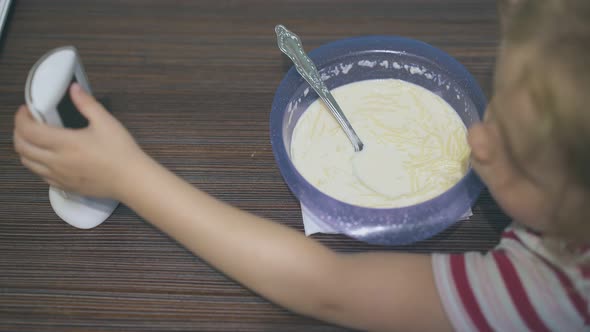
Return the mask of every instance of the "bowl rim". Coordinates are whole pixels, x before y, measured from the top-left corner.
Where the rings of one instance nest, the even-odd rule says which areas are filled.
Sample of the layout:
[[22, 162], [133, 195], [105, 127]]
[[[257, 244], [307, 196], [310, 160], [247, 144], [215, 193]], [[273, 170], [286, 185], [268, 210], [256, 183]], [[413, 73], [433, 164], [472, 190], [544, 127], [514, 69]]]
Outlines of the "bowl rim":
[[[457, 60], [444, 51], [423, 41], [406, 37], [393, 35], [369, 35], [340, 39], [324, 44], [312, 50], [308, 55], [320, 70], [326, 65], [332, 63], [340, 57], [344, 57], [351, 53], [372, 52], [407, 54], [420, 57], [432, 62], [436, 60], [436, 64], [445, 63], [440, 68], [459, 85], [471, 87], [463, 90], [474, 104], [482, 119], [487, 102], [486, 98], [480, 86], [470, 72]], [[479, 193], [483, 188], [483, 184], [471, 166], [459, 181], [440, 194], [425, 201], [409, 206], [377, 208], [355, 205], [342, 201], [323, 192], [307, 181], [299, 172], [289, 157], [289, 153], [282, 138], [282, 126], [283, 116], [291, 97], [281, 98], [285, 93], [283, 91], [294, 85], [298, 87], [302, 84], [307, 84], [292, 65], [276, 89], [272, 104], [270, 116], [270, 138], [275, 160], [285, 182], [298, 200], [302, 203], [298, 191], [294, 189], [288, 179], [293, 179], [311, 189], [313, 195], [333, 202], [338, 205], [348, 209], [353, 208], [361, 214], [368, 213], [387, 214], [405, 212], [410, 213], [432, 204], [450, 202], [452, 198], [446, 194], [463, 187], [469, 181], [478, 181], [480, 187], [474, 196], [473, 201], [478, 197]], [[345, 234], [346, 229], [341, 229], [336, 225], [330, 225]], [[338, 57], [329, 57], [331, 54], [342, 54]], [[426, 52], [433, 54], [428, 57], [422, 54]], [[286, 165], [286, 168], [280, 168], [281, 164]], [[349, 50], [348, 54], [342, 51]]]

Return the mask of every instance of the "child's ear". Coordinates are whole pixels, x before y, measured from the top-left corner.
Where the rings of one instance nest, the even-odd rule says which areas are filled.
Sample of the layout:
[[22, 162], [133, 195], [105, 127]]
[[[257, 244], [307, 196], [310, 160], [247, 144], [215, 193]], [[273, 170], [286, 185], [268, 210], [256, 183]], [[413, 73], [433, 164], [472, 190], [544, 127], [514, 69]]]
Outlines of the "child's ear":
[[[509, 21], [516, 9], [520, 5], [529, 0], [498, 0], [498, 9], [500, 22], [501, 30], [504, 33], [507, 27]], [[537, 1], [539, 0], [532, 0]]]

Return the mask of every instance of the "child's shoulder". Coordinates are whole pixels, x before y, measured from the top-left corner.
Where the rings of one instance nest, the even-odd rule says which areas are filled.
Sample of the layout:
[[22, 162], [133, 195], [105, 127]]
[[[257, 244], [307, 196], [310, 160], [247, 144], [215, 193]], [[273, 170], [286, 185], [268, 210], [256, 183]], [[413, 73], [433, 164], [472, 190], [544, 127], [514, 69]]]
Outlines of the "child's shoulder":
[[565, 241], [553, 239], [546, 237], [540, 233], [516, 224], [512, 224], [503, 231], [500, 242], [494, 250], [505, 250], [509, 252], [518, 251], [530, 252], [530, 254], [536, 256], [540, 262], [562, 270], [568, 270], [572, 269], [582, 271], [587, 270], [588, 263], [590, 263], [590, 242], [582, 244], [572, 244]]
[[[590, 272], [586, 264], [563, 259], [546, 245], [546, 239], [539, 233], [515, 225], [507, 228], [503, 233], [499, 244], [492, 250], [486, 253], [473, 252], [458, 254], [433, 254], [433, 266], [436, 283], [441, 299], [449, 317], [457, 330], [578, 330], [590, 327], [590, 314], [588, 304], [590, 300]], [[581, 247], [574, 258], [584, 258], [590, 254], [588, 248]]]

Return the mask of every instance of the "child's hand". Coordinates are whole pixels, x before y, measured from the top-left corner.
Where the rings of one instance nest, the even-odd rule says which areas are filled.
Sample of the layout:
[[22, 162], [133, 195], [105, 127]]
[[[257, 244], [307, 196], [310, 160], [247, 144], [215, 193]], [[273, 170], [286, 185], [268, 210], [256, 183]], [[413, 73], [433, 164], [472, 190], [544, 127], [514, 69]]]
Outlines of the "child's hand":
[[79, 112], [88, 119], [88, 127], [81, 129], [56, 128], [35, 121], [26, 106], [20, 106], [15, 117], [14, 146], [21, 158], [21, 162], [29, 169], [43, 178], [49, 184], [65, 190], [92, 196], [116, 198], [121, 194], [119, 187], [127, 172], [137, 163], [145, 159], [145, 155], [125, 128], [113, 117], [91, 96], [82, 90], [78, 84], [73, 84], [70, 90], [71, 97]]

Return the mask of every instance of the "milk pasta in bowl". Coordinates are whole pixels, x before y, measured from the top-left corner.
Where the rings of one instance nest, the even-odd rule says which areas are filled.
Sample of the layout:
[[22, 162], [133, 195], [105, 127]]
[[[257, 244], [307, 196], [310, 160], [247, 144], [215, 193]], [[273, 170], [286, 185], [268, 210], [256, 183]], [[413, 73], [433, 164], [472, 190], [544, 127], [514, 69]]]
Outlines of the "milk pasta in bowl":
[[327, 86], [332, 92], [349, 120], [365, 144], [363, 151], [354, 153], [352, 146], [310, 86], [292, 67], [277, 88], [270, 117], [270, 135], [275, 158], [286, 183], [308, 213], [313, 215], [316, 222], [345, 235], [372, 244], [397, 245], [413, 243], [433, 236], [456, 222], [468, 211], [483, 188], [482, 183], [469, 165], [469, 151], [466, 141], [466, 128], [483, 118], [486, 100], [476, 81], [463, 66], [443, 51], [417, 40], [392, 36], [368, 36], [341, 40], [321, 46], [309, 53]]

